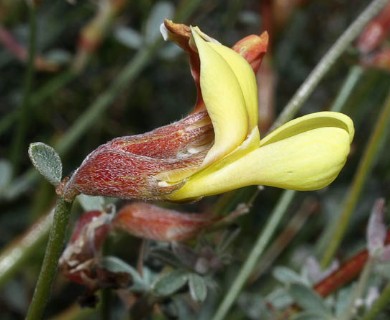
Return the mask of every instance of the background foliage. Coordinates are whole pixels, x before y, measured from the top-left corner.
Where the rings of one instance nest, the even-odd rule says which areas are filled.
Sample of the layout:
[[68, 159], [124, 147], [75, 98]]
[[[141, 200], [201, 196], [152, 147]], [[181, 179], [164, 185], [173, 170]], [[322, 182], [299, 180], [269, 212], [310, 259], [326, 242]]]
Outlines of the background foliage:
[[[270, 115], [260, 119], [260, 126], [266, 131], [297, 89], [327, 50], [370, 1], [319, 0], [290, 2], [294, 8], [290, 13], [283, 5], [273, 12], [268, 11], [271, 1], [197, 1], [193, 0], [171, 1], [44, 1], [31, 10], [24, 1], [1, 0], [0, 5], [0, 162], [0, 246], [5, 250], [18, 245], [16, 238], [53, 207], [55, 196], [53, 188], [33, 171], [27, 152], [29, 142], [41, 141], [54, 147], [61, 155], [64, 175], [69, 175], [92, 149], [114, 137], [145, 132], [181, 118], [189, 112], [195, 100], [195, 91], [185, 55], [171, 44], [162, 42], [158, 29], [163, 18], [178, 16], [175, 21], [199, 26], [208, 34], [229, 45], [250, 33], [261, 33], [268, 25], [272, 44], [259, 80], [262, 113], [265, 109]], [[371, 68], [360, 68], [360, 56], [355, 46], [350, 46], [300, 110], [300, 114], [329, 109], [339, 94], [347, 75], [355, 71], [357, 80], [341, 109], [355, 121], [356, 134], [350, 158], [340, 176], [327, 190], [296, 194], [276, 234], [230, 313], [227, 319], [275, 319], [274, 310], [284, 310], [294, 298], [298, 303], [301, 295], [311, 302], [314, 294], [302, 284], [310, 283], [307, 274], [316, 269], [306, 262], [309, 257], [321, 261], [340, 218], [347, 195], [389, 89], [390, 79], [388, 71]], [[151, 312], [151, 319], [163, 319], [175, 315], [181, 318], [210, 319], [224, 296], [281, 195], [281, 190], [267, 188], [259, 192], [249, 213], [237, 219], [228, 231], [241, 230], [225, 252], [229, 264], [206, 277], [207, 297], [204, 303], [191, 302], [186, 290], [170, 295]], [[390, 185], [388, 131], [384, 130], [380, 137], [379, 149], [375, 150], [372, 169], [364, 180], [362, 190], [335, 258], [344, 261], [365, 246], [368, 217], [375, 200], [380, 197], [389, 199]], [[23, 318], [32, 295], [45, 247], [44, 237], [38, 237], [23, 247], [21, 260], [11, 269], [4, 268], [8, 250], [0, 255], [0, 312], [2, 320]], [[83, 289], [58, 276], [46, 316], [55, 319], [95, 319], [98, 312], [104, 316], [105, 310], [80, 310], [76, 304], [76, 297], [83, 294]], [[193, 204], [173, 207], [202, 212], [216, 208], [226, 214], [240, 203], [248, 202], [255, 188], [250, 188], [220, 197], [212, 197]], [[378, 263], [370, 274], [362, 294], [362, 303], [353, 317], [359, 318], [372, 308], [367, 299], [371, 292], [381, 292], [390, 276], [384, 265]], [[106, 250], [135, 266], [142, 240], [123, 235], [113, 235]], [[350, 295], [357, 282], [345, 286], [325, 301], [317, 302], [327, 306], [323, 314], [343, 314], [348, 307], [343, 297]], [[127, 313], [122, 303], [112, 294], [109, 313], [116, 319], [125, 318]], [[221, 230], [206, 239], [213, 249], [221, 244]], [[22, 52], [36, 49], [37, 60], [29, 71], [27, 55]], [[147, 260], [144, 264], [157, 274], [163, 270], [162, 264]], [[80, 205], [75, 205], [73, 220], [84, 211]], [[390, 311], [384, 308], [381, 316], [386, 320]], [[204, 239], [196, 245], [202, 247]]]

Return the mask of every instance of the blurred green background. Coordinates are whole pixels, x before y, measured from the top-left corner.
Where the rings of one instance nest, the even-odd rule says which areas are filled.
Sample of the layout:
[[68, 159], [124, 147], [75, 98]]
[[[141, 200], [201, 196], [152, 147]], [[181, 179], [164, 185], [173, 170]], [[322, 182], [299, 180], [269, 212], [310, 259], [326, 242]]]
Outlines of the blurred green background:
[[[0, 248], [5, 248], [54, 205], [55, 195], [53, 188], [33, 171], [27, 152], [29, 143], [39, 141], [52, 145], [61, 155], [66, 176], [77, 168], [87, 154], [101, 144], [115, 137], [142, 133], [182, 118], [190, 111], [195, 101], [196, 95], [186, 56], [172, 44], [162, 42], [158, 27], [164, 18], [170, 18], [177, 22], [199, 26], [203, 31], [227, 45], [231, 45], [248, 34], [258, 34], [267, 29], [271, 37], [271, 46], [259, 79], [261, 99], [260, 109], [269, 116], [259, 121], [265, 131], [328, 49], [370, 1], [322, 0], [292, 1], [190, 1], [97, 1], [43, 1], [33, 10], [22, 0], [0, 0]], [[285, 235], [287, 223], [298, 214], [308, 221], [296, 230], [297, 234], [272, 264], [262, 271], [267, 276], [255, 277], [247, 287], [228, 319], [268, 319], [262, 308], [264, 297], [284, 287], [283, 283], [270, 276], [275, 266], [283, 265], [299, 273], [307, 256], [321, 258], [329, 240], [329, 235], [342, 209], [343, 201], [390, 86], [389, 71], [366, 68], [359, 71], [359, 78], [342, 110], [355, 120], [356, 134], [350, 158], [338, 179], [327, 190], [297, 194], [278, 232]], [[214, 275], [215, 287], [204, 305], [191, 305], [184, 311], [188, 319], [209, 319], [255, 240], [282, 191], [268, 187], [259, 193], [249, 214], [236, 220], [242, 231], [229, 248], [229, 253], [233, 258], [228, 266]], [[388, 135], [387, 130], [381, 139], [381, 147], [375, 155], [373, 170], [367, 179], [342, 244], [337, 250], [337, 257], [343, 260], [364, 247], [368, 215], [375, 199], [379, 197], [389, 198], [390, 186]], [[33, 291], [46, 243], [42, 241], [9, 276], [0, 279], [0, 319], [16, 319], [23, 318]], [[355, 46], [350, 46], [301, 109], [300, 114], [330, 109], [348, 74], [361, 60]], [[58, 319], [76, 319], [76, 314], [81, 317], [95, 319], [97, 314], [83, 315], [72, 304], [84, 290], [58, 277], [46, 317]], [[113, 240], [114, 252], [133, 264], [138, 254], [140, 240], [128, 237]], [[39, 59], [28, 77], [27, 53], [34, 23], [36, 55]], [[219, 198], [213, 197], [185, 206], [195, 211], [208, 210]], [[229, 209], [246, 199], [254, 188], [235, 193]], [[113, 300], [113, 319], [124, 319], [126, 313], [119, 301]], [[155, 312], [155, 319], [165, 319], [161, 312]], [[77, 205], [74, 217], [82, 211]], [[373, 284], [380, 288], [384, 284], [378, 281]]]

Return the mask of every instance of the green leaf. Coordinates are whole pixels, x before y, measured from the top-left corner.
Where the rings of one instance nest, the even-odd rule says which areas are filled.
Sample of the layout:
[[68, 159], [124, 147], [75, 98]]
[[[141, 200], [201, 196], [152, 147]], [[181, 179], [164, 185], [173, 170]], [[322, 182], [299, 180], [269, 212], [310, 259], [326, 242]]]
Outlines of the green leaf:
[[38, 171], [42, 175], [52, 184], [56, 186], [60, 183], [62, 176], [62, 165], [61, 160], [57, 152], [51, 147], [40, 142], [30, 144], [28, 152], [30, 158], [33, 164]]
[[276, 279], [282, 283], [286, 284], [295, 283], [303, 283], [305, 282], [301, 275], [300, 275], [294, 271], [286, 267], [282, 267], [280, 266], [275, 268], [273, 271], [273, 275]]
[[353, 285], [342, 289], [338, 291], [334, 305], [336, 305], [334, 307], [335, 313], [337, 318], [342, 318], [342, 315], [346, 314], [347, 311], [350, 306], [353, 295], [353, 291], [357, 288]]
[[190, 293], [193, 300], [198, 302], [202, 302], [206, 299], [207, 293], [207, 289], [204, 278], [194, 273], [190, 273], [188, 278], [189, 284]]
[[163, 276], [158, 279], [154, 286], [154, 291], [156, 295], [163, 296], [167, 296], [171, 295], [180, 289], [187, 283], [188, 279], [188, 273], [182, 270], [175, 270], [171, 272], [163, 275]]
[[149, 288], [145, 282], [139, 274], [137, 270], [133, 268], [133, 267], [122, 260], [118, 258], [111, 256], [106, 256], [101, 259], [100, 265], [105, 269], [111, 272], [116, 273], [121, 273], [121, 272], [130, 274], [132, 278], [134, 284], [132, 290], [135, 286], [139, 291], [147, 291], [145, 290]]
[[324, 317], [331, 317], [331, 312], [325, 304], [322, 298], [311, 289], [304, 285], [295, 283], [290, 285], [289, 289], [289, 293], [298, 305], [304, 310], [308, 312], [323, 316]]
[[101, 267], [108, 270], [109, 271], [114, 273], [123, 272], [132, 274], [132, 276], [138, 276], [139, 278], [138, 272], [131, 266], [122, 260], [118, 258], [111, 256], [106, 256], [101, 259], [100, 263]]
[[277, 309], [282, 309], [286, 308], [292, 304], [293, 304], [293, 301], [291, 297], [286, 290], [286, 288], [276, 288], [276, 289], [272, 291], [267, 295], [265, 299], [268, 301], [272, 301], [272, 305]]

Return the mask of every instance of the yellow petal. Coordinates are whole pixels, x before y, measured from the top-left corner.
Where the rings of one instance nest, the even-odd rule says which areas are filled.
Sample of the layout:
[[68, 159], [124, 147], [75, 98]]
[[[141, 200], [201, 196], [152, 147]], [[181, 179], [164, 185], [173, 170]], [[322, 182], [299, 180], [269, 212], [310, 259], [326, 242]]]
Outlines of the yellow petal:
[[203, 40], [197, 28], [193, 28], [192, 33], [199, 55], [201, 64], [200, 79], [200, 84], [203, 98], [214, 128], [215, 136], [215, 141], [213, 146], [208, 153], [203, 163], [204, 166], [224, 156], [236, 148], [244, 141], [248, 134], [248, 117], [245, 100], [241, 86], [232, 68], [224, 57], [214, 49], [214, 46], [223, 46], [216, 44], [212, 44]]
[[330, 113], [320, 113], [296, 119], [282, 127], [272, 134], [261, 147], [247, 154], [233, 162], [227, 163], [219, 162], [217, 166], [213, 166], [212, 170], [206, 169], [202, 172], [191, 177], [184, 186], [169, 196], [171, 200], [188, 199], [221, 193], [249, 185], [265, 185], [297, 190], [316, 190], [327, 186], [335, 179], [344, 165], [350, 149], [350, 143], [353, 136], [353, 123], [347, 116]]
[[247, 61], [240, 55], [234, 51], [227, 47], [213, 43], [210, 43], [210, 46], [217, 52], [226, 60], [233, 71], [236, 77], [241, 89], [243, 95], [245, 100], [245, 105], [247, 113], [249, 130], [253, 128], [258, 125], [258, 93], [256, 80], [255, 75], [251, 67]]
[[351, 143], [354, 135], [354, 128], [352, 120], [344, 114], [337, 112], [331, 112], [325, 111], [323, 112], [318, 112], [306, 115], [295, 119], [288, 122], [272, 132], [262, 139], [260, 145], [263, 146], [298, 134], [307, 131], [317, 128], [324, 127], [337, 127], [345, 130], [349, 133], [350, 141]]

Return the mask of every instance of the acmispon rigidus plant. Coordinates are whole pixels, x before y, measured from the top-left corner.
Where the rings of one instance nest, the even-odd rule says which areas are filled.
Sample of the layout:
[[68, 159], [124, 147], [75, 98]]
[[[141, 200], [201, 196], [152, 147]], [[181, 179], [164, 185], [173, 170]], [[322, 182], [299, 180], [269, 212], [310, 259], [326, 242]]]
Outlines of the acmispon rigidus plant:
[[336, 177], [345, 163], [354, 133], [352, 120], [344, 114], [332, 112], [320, 112], [301, 117], [287, 123], [261, 140], [257, 124], [258, 118], [257, 86], [255, 75], [267, 46], [268, 34], [244, 38], [231, 49], [202, 33], [199, 28], [175, 24], [166, 20], [161, 29], [168, 38], [174, 41], [189, 54], [192, 74], [197, 87], [198, 98], [194, 111], [182, 120], [144, 134], [117, 138], [101, 146], [89, 155], [68, 181], [64, 181], [60, 192], [69, 200], [79, 193], [108, 196], [129, 199], [161, 199], [179, 201], [217, 194], [249, 185], [265, 185], [297, 190], [317, 190], [329, 185]]

